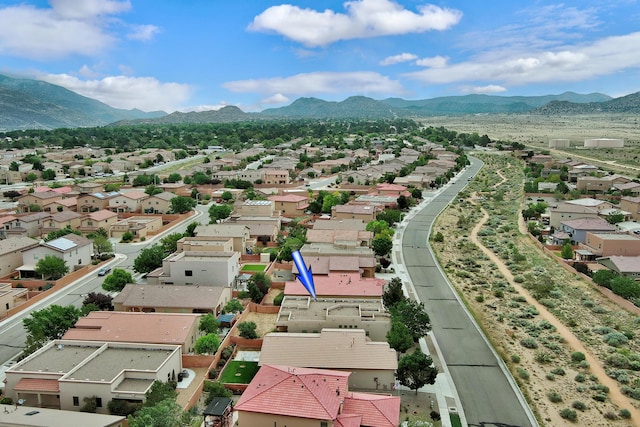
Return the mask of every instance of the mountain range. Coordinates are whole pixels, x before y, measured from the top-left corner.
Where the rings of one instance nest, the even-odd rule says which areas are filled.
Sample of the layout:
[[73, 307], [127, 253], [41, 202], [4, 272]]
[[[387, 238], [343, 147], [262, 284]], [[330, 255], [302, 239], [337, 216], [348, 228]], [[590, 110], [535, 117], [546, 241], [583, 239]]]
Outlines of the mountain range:
[[161, 111], [151, 112], [117, 109], [93, 99], [82, 96], [59, 86], [36, 80], [18, 79], [0, 75], [0, 131], [27, 129], [51, 129], [63, 127], [86, 127], [112, 125], [206, 123], [285, 119], [384, 119], [476, 114], [516, 114], [520, 113], [550, 115], [563, 114], [614, 113], [640, 113], [640, 92], [617, 98], [599, 93], [581, 94], [566, 92], [558, 95], [526, 96], [471, 95], [443, 97], [419, 100], [406, 100], [399, 98], [390, 98], [378, 100], [362, 96], [353, 96], [339, 102], [322, 100], [317, 98], [299, 98], [287, 106], [267, 109], [257, 113], [247, 113], [234, 106], [227, 106], [217, 110], [198, 112], [176, 112], [169, 114]]

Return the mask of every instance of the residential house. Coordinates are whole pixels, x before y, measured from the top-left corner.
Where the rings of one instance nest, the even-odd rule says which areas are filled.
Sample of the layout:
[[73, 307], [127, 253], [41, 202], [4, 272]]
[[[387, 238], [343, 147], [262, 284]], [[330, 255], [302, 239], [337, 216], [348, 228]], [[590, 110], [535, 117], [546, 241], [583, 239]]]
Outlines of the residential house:
[[80, 226], [83, 215], [72, 211], [63, 211], [61, 212], [57, 212], [50, 214], [48, 218], [45, 218], [42, 227], [42, 235], [68, 227], [75, 230]]
[[269, 185], [285, 185], [291, 182], [289, 171], [285, 169], [263, 168], [263, 183]]
[[269, 200], [247, 200], [243, 202], [239, 202], [234, 205], [234, 212], [232, 216], [237, 218], [240, 217], [248, 217], [271, 218], [277, 217], [280, 215], [276, 211], [274, 202]]
[[85, 182], [81, 182], [74, 185], [73, 189], [80, 194], [90, 194], [102, 192], [104, 188], [103, 184], [95, 181], [89, 181]]
[[276, 322], [277, 332], [296, 332], [305, 333], [310, 332], [317, 333], [324, 328], [349, 329], [364, 329], [368, 337], [375, 341], [386, 341], [386, 335], [390, 327], [390, 316], [383, 306], [381, 299], [363, 299], [351, 298], [347, 300], [328, 298], [319, 298], [315, 300], [308, 296], [284, 296]]
[[77, 212], [77, 205], [78, 201], [77, 197], [65, 197], [65, 198], [53, 201], [48, 206], [51, 212], [55, 212], [70, 211]]
[[90, 264], [93, 251], [93, 244], [91, 240], [75, 234], [69, 234], [47, 242], [41, 242], [36, 246], [22, 251], [23, 265], [17, 269], [20, 273], [20, 278], [32, 277], [36, 277], [35, 268], [39, 260], [43, 259], [47, 256], [54, 256], [62, 259], [68, 267], [70, 272], [74, 271], [78, 268], [83, 267]]
[[[570, 239], [573, 244], [586, 242], [586, 236], [587, 232], [599, 233], [602, 232], [616, 232], [616, 227], [610, 224], [605, 220], [601, 218], [580, 218], [580, 219], [561, 221], [560, 231], [567, 233]], [[563, 243], [555, 243], [559, 245]]]
[[135, 190], [128, 190], [126, 191], [122, 191], [116, 196], [110, 199], [107, 209], [112, 210], [114, 212], [121, 213], [142, 212], [143, 202], [150, 196], [143, 191]]
[[14, 272], [19, 267], [23, 265], [22, 251], [33, 248], [39, 245], [38, 241], [29, 237], [10, 237], [5, 239], [0, 240], [0, 277], [4, 277]]
[[30, 291], [26, 288], [12, 288], [12, 285], [9, 283], [0, 283], [0, 319], [7, 318], [9, 310], [19, 305], [23, 302], [29, 299], [28, 293]]
[[332, 219], [360, 219], [368, 223], [369, 222], [375, 220], [377, 213], [382, 211], [381, 207], [374, 205], [347, 204], [345, 205], [336, 205], [332, 207], [331, 212]]
[[180, 182], [174, 183], [164, 183], [157, 186], [165, 192], [171, 193], [177, 195], [182, 195], [190, 192], [189, 186], [185, 184]]
[[351, 219], [335, 220], [318, 220], [313, 223], [313, 230], [350, 230], [365, 231], [367, 223], [363, 220], [359, 219]]
[[162, 267], [148, 274], [147, 279], [149, 284], [168, 285], [188, 285], [229, 287], [235, 281], [240, 269], [239, 261], [240, 257], [240, 252], [202, 251], [195, 251], [191, 250], [171, 254], [164, 259]]
[[193, 353], [195, 342], [202, 334], [199, 330], [200, 314], [163, 313], [149, 313], [110, 311], [94, 311], [78, 319], [74, 326], [66, 332], [62, 338], [64, 340], [85, 341], [120, 342], [133, 342], [141, 344], [159, 344], [180, 345], [183, 354]]
[[624, 196], [620, 198], [620, 203], [619, 207], [624, 210], [630, 212], [631, 218], [634, 220], [640, 220], [640, 196], [636, 197]]
[[111, 228], [118, 221], [118, 215], [111, 211], [104, 209], [87, 213], [81, 218], [80, 225], [78, 229], [84, 233], [92, 232], [102, 228], [108, 232]]
[[214, 397], [203, 412], [204, 420], [204, 427], [233, 427], [233, 400], [225, 397]]
[[168, 213], [171, 209], [171, 200], [177, 195], [166, 191], [161, 193], [155, 194], [143, 199], [141, 204], [141, 208], [143, 213], [152, 214], [161, 214]]
[[350, 230], [328, 230], [313, 229], [307, 230], [306, 239], [307, 243], [330, 243], [340, 247], [355, 247], [360, 246], [369, 247], [373, 239], [373, 232], [368, 231]]
[[358, 329], [347, 330], [341, 329], [329, 329], [325, 328], [319, 333], [269, 333], [264, 338], [260, 354], [259, 366], [281, 364], [292, 367], [330, 369], [351, 372], [348, 383], [350, 389], [363, 389], [387, 391], [392, 391], [396, 379], [395, 374], [398, 365], [396, 351], [391, 348], [387, 342], [377, 342], [369, 340], [366, 336], [364, 330]]
[[234, 251], [233, 242], [233, 238], [227, 237], [193, 236], [195, 237], [186, 236], [178, 240], [176, 252], [203, 251], [232, 252]]
[[595, 260], [600, 264], [615, 272], [621, 276], [633, 278], [635, 280], [640, 280], [640, 256], [610, 256], [598, 258]]
[[567, 164], [568, 169], [568, 180], [571, 182], [576, 182], [580, 178], [595, 176], [599, 172], [599, 168], [595, 166], [578, 162], [577, 164]]
[[599, 212], [604, 209], [609, 209], [615, 207], [610, 203], [605, 201], [589, 198], [583, 198], [559, 203], [555, 206], [551, 206], [549, 209], [549, 225], [555, 228], [559, 228], [562, 221], [571, 220], [581, 218], [596, 218], [599, 216]]
[[618, 175], [608, 175], [603, 177], [590, 176], [578, 177], [576, 187], [580, 191], [585, 191], [588, 193], [603, 193], [612, 189], [617, 184], [628, 183], [631, 179]]
[[51, 211], [51, 205], [54, 201], [61, 200], [64, 196], [61, 194], [54, 191], [45, 191], [41, 192], [36, 192], [28, 193], [18, 197], [18, 212], [47, 212]]
[[275, 204], [275, 209], [279, 210], [283, 216], [292, 218], [300, 216], [304, 214], [309, 205], [309, 197], [305, 195], [291, 194], [287, 194], [283, 195], [277, 195], [269, 196], [267, 199], [271, 201]]
[[211, 313], [217, 316], [228, 301], [232, 300], [231, 288], [218, 286], [191, 286], [169, 285], [150, 285], [128, 284], [113, 300], [115, 311], [140, 312], [179, 313]]
[[615, 255], [620, 256], [640, 256], [640, 236], [633, 234], [629, 234], [623, 233], [619, 234], [613, 233], [594, 233], [588, 232], [585, 244], [580, 245], [580, 249], [589, 252], [584, 254], [578, 254], [582, 257], [588, 257], [592, 259], [599, 257], [607, 257]]
[[631, 181], [624, 183], [616, 183], [612, 186], [616, 190], [622, 192], [623, 195], [640, 196], [640, 183]]
[[242, 254], [247, 253], [247, 249], [252, 249], [256, 244], [255, 239], [251, 239], [249, 233], [249, 227], [243, 224], [237, 224], [222, 223], [218, 224], [199, 225], [195, 228], [194, 233], [196, 237], [227, 237], [233, 239], [233, 250], [241, 253]]
[[[328, 251], [335, 252], [334, 248], [322, 244], [306, 244], [300, 250], [304, 257], [307, 267], [311, 267], [314, 277], [317, 275], [340, 274], [357, 274], [364, 278], [373, 278], [375, 274], [376, 261], [371, 252], [367, 255], [349, 255], [354, 249], [345, 249], [343, 255], [334, 255], [323, 253], [323, 250]], [[292, 272], [297, 273], [297, 267], [294, 263]], [[318, 253], [313, 251], [318, 248], [319, 245], [323, 246]]]
[[163, 226], [162, 216], [133, 216], [116, 222], [109, 227], [109, 237], [121, 237], [128, 232], [132, 233], [135, 239], [146, 238], [148, 235], [157, 233]]
[[116, 197], [121, 193], [115, 191], [106, 193], [102, 192], [98, 192], [89, 194], [82, 194], [78, 196], [78, 204], [77, 202], [78, 212], [84, 212], [82, 213], [90, 212], [94, 212], [99, 210], [108, 209], [110, 202], [110, 200]]
[[[316, 296], [324, 298], [354, 298], [363, 299], [367, 298], [378, 299], [382, 298], [386, 280], [372, 277], [369, 278], [361, 277], [360, 272], [341, 273], [331, 272], [325, 275], [313, 274]], [[308, 290], [297, 280], [285, 282], [284, 294], [291, 296], [304, 296], [308, 295]], [[295, 269], [294, 273], [298, 275], [299, 271]]]
[[238, 417], [237, 426], [242, 427], [270, 427], [275, 426], [316, 427], [364, 426], [373, 427], [398, 427], [400, 422], [400, 397], [387, 395], [350, 392], [348, 384], [350, 373], [336, 370], [315, 369], [275, 365], [263, 365], [242, 395], [235, 406]]
[[182, 370], [181, 349], [180, 345], [170, 345], [54, 340], [24, 359], [18, 362], [6, 371], [5, 394], [16, 402], [20, 400], [26, 405], [47, 407], [79, 411], [85, 398], [95, 397], [97, 405], [96, 413], [108, 413], [107, 404], [112, 400], [125, 400], [129, 402], [144, 402], [146, 393], [151, 387], [154, 381], [167, 381], [175, 378]]
[[[72, 426], [95, 427], [127, 427], [127, 420], [126, 416], [101, 414], [86, 412], [66, 411], [38, 406], [24, 406], [4, 405], [0, 404], [0, 413], [2, 413], [2, 424], [8, 426], [50, 427], [65, 427]], [[24, 420], [28, 420], [28, 424], [24, 424]]]
[[12, 220], [5, 222], [4, 234], [8, 237], [12, 236], [15, 237], [37, 237], [41, 236], [45, 221], [49, 216], [49, 212], [36, 212], [26, 214], [18, 215]]

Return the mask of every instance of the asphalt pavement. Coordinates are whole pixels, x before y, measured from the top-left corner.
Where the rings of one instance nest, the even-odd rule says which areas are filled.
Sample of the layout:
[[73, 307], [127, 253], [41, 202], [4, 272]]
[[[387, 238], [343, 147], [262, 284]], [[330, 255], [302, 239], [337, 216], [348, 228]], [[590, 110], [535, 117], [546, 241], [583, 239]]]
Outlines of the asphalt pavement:
[[532, 412], [503, 362], [492, 347], [456, 293], [438, 264], [428, 242], [432, 224], [440, 213], [468, 183], [468, 179], [474, 176], [482, 166], [480, 159], [470, 158], [472, 164], [456, 179], [439, 192], [405, 223], [402, 240], [402, 258], [416, 296], [423, 302], [432, 322], [433, 332], [460, 399], [468, 425], [488, 427], [537, 426], [537, 422]]

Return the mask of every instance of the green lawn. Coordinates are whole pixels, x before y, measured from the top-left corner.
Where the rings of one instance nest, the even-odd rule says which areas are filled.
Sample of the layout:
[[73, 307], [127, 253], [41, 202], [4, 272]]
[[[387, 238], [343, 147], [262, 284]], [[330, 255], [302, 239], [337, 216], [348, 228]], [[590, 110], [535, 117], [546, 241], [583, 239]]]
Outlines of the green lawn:
[[249, 271], [260, 272], [264, 271], [267, 266], [266, 265], [256, 264], [247, 264], [242, 267], [241, 271]]
[[258, 362], [233, 361], [229, 361], [219, 380], [223, 383], [249, 384], [259, 369]]

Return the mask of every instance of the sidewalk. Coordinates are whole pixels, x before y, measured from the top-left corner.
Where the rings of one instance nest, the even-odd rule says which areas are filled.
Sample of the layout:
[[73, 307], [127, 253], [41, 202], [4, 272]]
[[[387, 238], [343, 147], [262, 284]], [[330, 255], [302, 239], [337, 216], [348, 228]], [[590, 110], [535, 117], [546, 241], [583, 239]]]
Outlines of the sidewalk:
[[[443, 427], [452, 427], [449, 414], [458, 414], [462, 425], [468, 425], [460, 401], [460, 399], [446, 364], [433, 333], [429, 331], [429, 334], [419, 340], [421, 351], [425, 354], [430, 355], [439, 372], [436, 378], [435, 384], [422, 387], [418, 391], [422, 393], [434, 394], [436, 398], [433, 409], [441, 414], [441, 423]], [[402, 256], [402, 239], [406, 224], [410, 220], [436, 196], [442, 191], [444, 187], [425, 194], [422, 202], [412, 208], [396, 227], [393, 239], [393, 246], [391, 260], [394, 273], [376, 274], [388, 280], [396, 276], [402, 280], [405, 296], [420, 302], [418, 298], [408, 273], [404, 267], [404, 262]], [[406, 387], [400, 385], [400, 391], [409, 391]]]

